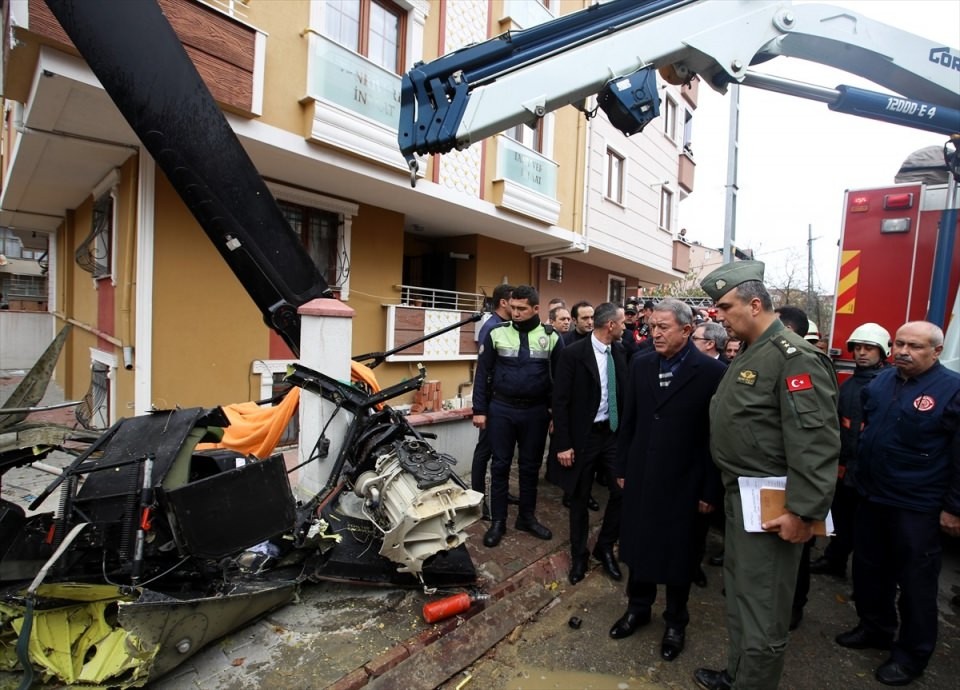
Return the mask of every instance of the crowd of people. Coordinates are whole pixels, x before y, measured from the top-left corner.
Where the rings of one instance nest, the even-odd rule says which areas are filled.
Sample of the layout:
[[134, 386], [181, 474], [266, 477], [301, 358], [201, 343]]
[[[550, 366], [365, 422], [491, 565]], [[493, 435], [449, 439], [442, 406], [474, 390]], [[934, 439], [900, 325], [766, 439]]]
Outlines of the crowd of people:
[[[539, 295], [532, 286], [499, 285], [493, 295], [492, 315], [480, 330], [472, 419], [479, 432], [472, 473], [472, 488], [486, 494], [484, 547], [497, 548], [507, 531], [508, 504], [519, 505], [514, 528], [548, 541], [554, 533], [536, 517], [538, 480], [546, 454], [546, 479], [562, 487], [569, 514], [570, 585], [585, 579], [593, 556], [609, 578], [626, 581], [626, 611], [610, 628], [610, 637], [621, 640], [650, 622], [659, 586], [664, 589], [662, 659], [674, 661], [685, 648], [691, 586], [707, 584], [701, 565], [710, 523], [724, 528], [724, 549], [710, 561], [723, 566], [728, 646], [725, 664], [695, 671], [697, 685], [712, 690], [778, 687], [789, 633], [800, 623], [812, 573], [844, 576], [851, 553], [858, 623], [835, 638], [842, 647], [886, 649], [890, 657], [874, 671], [876, 680], [887, 685], [907, 685], [922, 674], [936, 645], [941, 533], [960, 537], [960, 376], [939, 364], [944, 333], [931, 322], [907, 322], [892, 337], [881, 325], [867, 322], [852, 332], [846, 344], [857, 367], [841, 386], [819, 330], [796, 306], [774, 308], [759, 261], [740, 261], [718, 268], [700, 282], [715, 306], [700, 311], [675, 298], [626, 304], [550, 301], [542, 322]], [[754, 477], [785, 485], [784, 507], [754, 527], [740, 494]], [[809, 561], [815, 527], [832, 509], [835, 533], [820, 559]], [[589, 545], [590, 511], [600, 507], [591, 492], [598, 483], [610, 492], [592, 550]], [[515, 458], [519, 496], [508, 491]]]

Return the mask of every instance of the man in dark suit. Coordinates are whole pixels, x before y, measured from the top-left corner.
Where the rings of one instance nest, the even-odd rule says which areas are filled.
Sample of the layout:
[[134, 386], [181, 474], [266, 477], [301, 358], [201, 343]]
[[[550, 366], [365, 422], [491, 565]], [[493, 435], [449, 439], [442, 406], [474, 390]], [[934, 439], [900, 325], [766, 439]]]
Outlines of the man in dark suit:
[[661, 657], [672, 662], [683, 650], [689, 615], [687, 607], [692, 576], [700, 554], [697, 539], [697, 514], [712, 512], [720, 501], [720, 482], [709, 452], [709, 403], [727, 367], [699, 351], [692, 343], [693, 315], [688, 305], [672, 298], [657, 303], [648, 322], [656, 351], [635, 356], [631, 362], [623, 416], [617, 444], [616, 475], [624, 491], [621, 539], [621, 558], [629, 567], [627, 612], [611, 627], [610, 636], [616, 639], [626, 637], [650, 620], [658, 584], [666, 584], [665, 632], [661, 644]]
[[570, 498], [569, 514], [571, 553], [570, 583], [575, 584], [585, 577], [590, 553], [587, 549], [590, 493], [597, 467], [605, 472], [610, 493], [601, 528], [593, 554], [615, 581], [622, 577], [613, 549], [620, 532], [621, 491], [614, 481], [612, 473], [616, 447], [616, 437], [627, 371], [627, 357], [620, 340], [624, 329], [624, 310], [608, 302], [595, 307], [593, 333], [562, 349], [554, 376], [552, 452], [548, 461], [547, 478], [560, 486]]

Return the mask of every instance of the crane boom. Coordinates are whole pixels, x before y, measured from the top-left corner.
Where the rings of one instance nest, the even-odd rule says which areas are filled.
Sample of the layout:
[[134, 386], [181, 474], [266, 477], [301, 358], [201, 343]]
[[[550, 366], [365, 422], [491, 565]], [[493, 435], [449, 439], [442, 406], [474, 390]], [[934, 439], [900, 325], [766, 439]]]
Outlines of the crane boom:
[[852, 112], [884, 120], [884, 110], [897, 117], [889, 120], [935, 131], [960, 131], [960, 51], [831, 5], [749, 0], [612, 0], [525, 30], [513, 31], [412, 68], [403, 78], [398, 143], [412, 170], [418, 166], [415, 156], [459, 149], [521, 123], [531, 124], [548, 112], [605, 91], [615, 92], [623, 108], [635, 111], [636, 121], [625, 125], [631, 133], [640, 130], [656, 109], [628, 101], [642, 80], [626, 78], [651, 69], [669, 70], [677, 82], [687, 82], [696, 75], [720, 92], [732, 81], [743, 82], [749, 66], [781, 55], [822, 63], [869, 79], [907, 98], [920, 101], [925, 113], [941, 111], [935, 128], [921, 118], [903, 118], [897, 104], [869, 98], [859, 99]]

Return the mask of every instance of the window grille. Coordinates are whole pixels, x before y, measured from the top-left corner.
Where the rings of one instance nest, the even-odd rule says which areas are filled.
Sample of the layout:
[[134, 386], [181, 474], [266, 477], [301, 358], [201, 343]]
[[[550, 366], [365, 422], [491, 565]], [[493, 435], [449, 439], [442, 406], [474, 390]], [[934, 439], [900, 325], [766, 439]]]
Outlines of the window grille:
[[75, 411], [76, 419], [81, 426], [90, 430], [103, 430], [109, 428], [109, 375], [110, 367], [105, 363], [94, 361], [91, 368], [91, 382], [90, 387]]

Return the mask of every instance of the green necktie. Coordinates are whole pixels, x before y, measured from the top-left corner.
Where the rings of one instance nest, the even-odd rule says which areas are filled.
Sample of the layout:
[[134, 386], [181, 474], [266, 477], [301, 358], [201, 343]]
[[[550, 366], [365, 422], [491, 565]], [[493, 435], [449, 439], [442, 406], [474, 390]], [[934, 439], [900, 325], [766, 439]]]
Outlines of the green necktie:
[[619, 423], [619, 418], [617, 402], [617, 390], [615, 364], [611, 349], [608, 345], [606, 350], [607, 366], [607, 382], [608, 404], [609, 424], [611, 431], [616, 431]]

